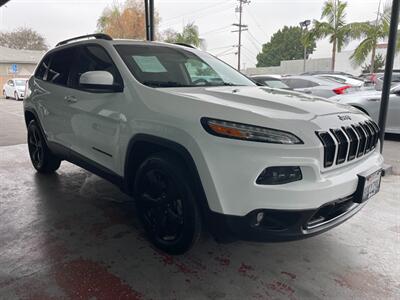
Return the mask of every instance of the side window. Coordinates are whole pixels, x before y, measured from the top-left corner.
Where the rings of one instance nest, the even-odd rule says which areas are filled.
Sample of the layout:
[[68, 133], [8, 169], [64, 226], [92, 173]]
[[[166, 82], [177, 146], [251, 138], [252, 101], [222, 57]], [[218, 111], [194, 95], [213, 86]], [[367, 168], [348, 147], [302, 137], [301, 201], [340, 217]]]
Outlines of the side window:
[[50, 67], [48, 71], [46, 81], [56, 84], [61, 85], [67, 85], [70, 69], [73, 61], [76, 54], [76, 47], [72, 47], [74, 48], [69, 48], [58, 51], [54, 53], [52, 59], [50, 63]]
[[89, 71], [106, 71], [112, 74], [114, 78], [114, 83], [122, 84], [122, 80], [117, 68], [108, 54], [105, 49], [98, 45], [89, 45], [83, 46], [78, 48], [78, 54], [72, 66], [68, 85], [73, 88], [79, 88], [79, 79], [82, 74]]
[[304, 88], [308, 87], [308, 82], [302, 79], [298, 79], [292, 78], [293, 79], [289, 79], [289, 84], [291, 88], [296, 89], [300, 88]]
[[46, 78], [44, 78], [48, 69], [49, 69], [49, 64], [51, 55], [46, 55], [42, 60], [36, 70], [34, 77], [38, 79], [44, 80]]
[[185, 63], [185, 67], [190, 77], [192, 83], [204, 81], [204, 85], [205, 84], [215, 81], [213, 82], [218, 82], [223, 81], [221, 78], [210, 66], [199, 60], [193, 59], [188, 59]]
[[319, 86], [319, 84], [315, 82], [311, 81], [307, 81], [309, 80], [305, 81], [307, 82], [307, 87], [314, 87]]

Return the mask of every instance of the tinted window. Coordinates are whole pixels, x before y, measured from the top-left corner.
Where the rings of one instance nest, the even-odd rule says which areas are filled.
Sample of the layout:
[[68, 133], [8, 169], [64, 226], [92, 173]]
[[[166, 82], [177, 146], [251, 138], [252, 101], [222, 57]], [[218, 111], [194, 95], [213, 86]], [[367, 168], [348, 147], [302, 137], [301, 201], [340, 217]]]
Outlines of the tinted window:
[[231, 67], [214, 57], [204, 52], [195, 52], [189, 51], [183, 48], [162, 46], [132, 45], [116, 45], [116, 49], [135, 78], [143, 84], [153, 87], [182, 87], [205, 86], [239, 85], [250, 86], [255, 86], [253, 82]]
[[89, 71], [106, 71], [112, 74], [114, 78], [114, 83], [122, 83], [121, 77], [116, 67], [108, 54], [105, 49], [100, 46], [96, 45], [90, 45], [84, 46], [78, 48], [76, 59], [71, 68], [69, 84], [72, 88], [79, 88], [79, 79], [82, 74]]
[[59, 51], [55, 52], [52, 56], [51, 62], [50, 63], [50, 67], [48, 71], [46, 81], [61, 85], [67, 85], [70, 68], [75, 57], [77, 48], [73, 47], [74, 48], [69, 48]]
[[274, 88], [287, 89], [290, 87], [283, 82], [279, 80], [264, 80], [263, 83], [264, 84], [267, 86]]
[[318, 84], [313, 82], [309, 80], [293, 78], [289, 78], [291, 79], [285, 79], [283, 80], [290, 88], [295, 89], [304, 88], [308, 88], [318, 86]]
[[44, 79], [45, 74], [49, 67], [50, 55], [46, 55], [40, 63], [40, 64], [37, 68], [34, 76], [39, 79]]

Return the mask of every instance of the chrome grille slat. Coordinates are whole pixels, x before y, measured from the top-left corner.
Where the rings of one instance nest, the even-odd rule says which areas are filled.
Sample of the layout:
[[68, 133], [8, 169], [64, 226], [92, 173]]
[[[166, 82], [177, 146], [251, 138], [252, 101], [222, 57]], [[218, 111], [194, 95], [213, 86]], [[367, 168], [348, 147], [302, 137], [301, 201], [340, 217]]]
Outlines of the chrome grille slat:
[[367, 121], [354, 124], [350, 126], [339, 128], [332, 128], [326, 131], [317, 131], [316, 133], [322, 143], [324, 151], [324, 168], [332, 167], [334, 164], [339, 165], [347, 161], [351, 161], [364, 155], [365, 155], [375, 149], [377, 143], [379, 138], [379, 128], [374, 121]]

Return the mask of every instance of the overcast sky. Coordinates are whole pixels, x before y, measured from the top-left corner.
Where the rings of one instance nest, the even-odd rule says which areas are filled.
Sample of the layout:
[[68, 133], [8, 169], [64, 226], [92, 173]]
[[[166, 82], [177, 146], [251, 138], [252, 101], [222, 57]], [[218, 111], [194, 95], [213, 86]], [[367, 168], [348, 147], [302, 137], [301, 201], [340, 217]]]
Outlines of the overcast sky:
[[[9, 31], [21, 26], [31, 27], [43, 35], [51, 47], [59, 41], [74, 36], [91, 33], [96, 29], [97, 20], [104, 8], [115, 2], [123, 2], [125, 1], [99, 0], [12, 0], [4, 7], [0, 8], [0, 31]], [[160, 31], [170, 28], [180, 31], [186, 23], [193, 22], [199, 27], [201, 37], [205, 39], [209, 52], [216, 54], [229, 63], [235, 66], [236, 62], [233, 45], [237, 44], [237, 33], [232, 33], [233, 28], [231, 24], [237, 22], [238, 16], [235, 11], [238, 0], [153, 0], [161, 18]], [[245, 5], [243, 11], [243, 23], [248, 25], [249, 31], [243, 33], [243, 62], [246, 67], [254, 66], [256, 62], [255, 56], [261, 49], [261, 44], [267, 42], [273, 33], [285, 25], [296, 25], [306, 19], [319, 19], [324, 0], [251, 0], [250, 4]], [[347, 22], [373, 20], [377, 11], [379, 0], [348, 0]], [[312, 57], [326, 57], [330, 56], [331, 45], [326, 41], [320, 41], [317, 45], [317, 50]], [[346, 48], [350, 50], [355, 47], [354, 41]]]

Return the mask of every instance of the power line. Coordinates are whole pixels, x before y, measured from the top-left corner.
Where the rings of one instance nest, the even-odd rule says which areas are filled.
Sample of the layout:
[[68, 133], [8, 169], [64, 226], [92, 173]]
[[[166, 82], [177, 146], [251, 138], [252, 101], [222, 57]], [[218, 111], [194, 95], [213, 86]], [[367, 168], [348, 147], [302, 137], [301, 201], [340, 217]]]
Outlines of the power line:
[[213, 48], [207, 50], [209, 51], [221, 49], [228, 48], [236, 47], [233, 45], [226, 45], [228, 46], [224, 46]]
[[[173, 25], [181, 22], [181, 19], [190, 16], [195, 16], [195, 18], [193, 22], [197, 21], [198, 19], [204, 16], [208, 16], [224, 12], [224, 10], [215, 10], [216, 7], [227, 5], [230, 5], [229, 1], [225, 1], [223, 2], [219, 2], [212, 6], [208, 6], [205, 8], [190, 13], [177, 16], [168, 19], [161, 23], [161, 26], [165, 27]], [[208, 10], [214, 10], [213, 12], [208, 12]], [[203, 12], [201, 14], [197, 15], [199, 12]]]
[[261, 47], [264, 45], [256, 39], [253, 34], [249, 31], [248, 32], [249, 36]]
[[252, 20], [255, 24], [256, 26], [260, 31], [261, 32], [264, 34], [265, 32], [261, 25], [260, 25], [255, 17], [251, 12], [250, 10], [246, 11], [248, 12], [248, 14]]
[[224, 26], [213, 30], [208, 31], [204, 33], [200, 34], [202, 36], [214, 33], [221, 31], [221, 32], [226, 30], [223, 30], [231, 27], [231, 25], [226, 25], [228, 26]]

